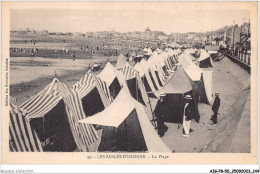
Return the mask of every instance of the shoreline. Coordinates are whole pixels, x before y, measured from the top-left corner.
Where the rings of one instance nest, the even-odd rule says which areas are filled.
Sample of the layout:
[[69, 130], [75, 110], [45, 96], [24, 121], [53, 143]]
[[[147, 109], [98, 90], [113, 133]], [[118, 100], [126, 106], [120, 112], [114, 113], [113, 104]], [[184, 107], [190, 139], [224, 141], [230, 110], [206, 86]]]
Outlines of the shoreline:
[[[38, 92], [45, 88], [49, 83], [53, 80], [54, 76], [45, 76], [29, 81], [10, 85], [10, 96], [11, 96], [17, 99], [17, 104], [20, 105]], [[69, 88], [78, 81], [86, 74], [89, 69], [89, 67], [85, 67], [85, 68], [78, 70], [69, 70], [65, 73], [59, 76], [58, 74], [57, 78], [63, 83], [66, 84]], [[95, 74], [99, 74], [103, 69], [107, 62], [107, 60], [103, 60], [105, 61], [100, 61], [102, 64], [100, 70], [92, 72]], [[110, 63], [115, 64], [117, 60], [112, 60], [114, 61], [110, 61]]]

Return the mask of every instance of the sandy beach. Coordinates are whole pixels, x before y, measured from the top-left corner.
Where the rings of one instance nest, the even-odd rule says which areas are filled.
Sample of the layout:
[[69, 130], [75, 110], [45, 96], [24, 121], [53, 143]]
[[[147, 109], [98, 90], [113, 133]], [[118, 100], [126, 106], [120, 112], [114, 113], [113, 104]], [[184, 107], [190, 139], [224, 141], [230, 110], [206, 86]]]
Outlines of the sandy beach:
[[[213, 70], [213, 92], [220, 91], [221, 104], [218, 119], [218, 124], [216, 127], [209, 124], [212, 113], [211, 105], [200, 103], [199, 106], [199, 111], [201, 116], [200, 123], [192, 122], [191, 127], [192, 130], [190, 138], [182, 138], [182, 127], [178, 128], [178, 125], [173, 123], [165, 123], [168, 129], [162, 139], [169, 148], [174, 152], [237, 152], [239, 149], [239, 152], [250, 152], [250, 144], [249, 127], [246, 125], [250, 124], [249, 120], [250, 112], [250, 102], [249, 98], [250, 90], [250, 74], [226, 57], [219, 62], [215, 62], [214, 67], [210, 69]], [[52, 76], [47, 76], [49, 77], [40, 78], [20, 84], [11, 85], [11, 96], [17, 98], [18, 104], [20, 104], [42, 89], [48, 84], [50, 83], [53, 78]], [[76, 70], [69, 70], [60, 76], [58, 75], [59, 80], [64, 83], [69, 87], [70, 87], [82, 77], [88, 71], [88, 67]], [[245, 134], [249, 135], [242, 138], [245, 140], [241, 143], [235, 143], [237, 139], [241, 138]], [[152, 105], [155, 105], [156, 101], [155, 99], [150, 98]], [[150, 108], [146, 107], [147, 112], [151, 114]], [[103, 62], [101, 70], [105, 66], [105, 62]], [[101, 71], [96, 71], [95, 74], [97, 74]], [[227, 138], [223, 141], [223, 136]]]

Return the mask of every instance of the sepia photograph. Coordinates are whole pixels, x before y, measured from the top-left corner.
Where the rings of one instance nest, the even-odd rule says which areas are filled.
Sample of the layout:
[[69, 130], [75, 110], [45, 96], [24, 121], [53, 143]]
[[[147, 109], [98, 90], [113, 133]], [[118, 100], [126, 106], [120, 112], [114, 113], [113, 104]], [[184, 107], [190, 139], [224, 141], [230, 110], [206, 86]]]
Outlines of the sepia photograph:
[[[3, 2], [2, 7], [2, 61], [2, 107], [2, 164], [58, 164], [68, 164], [71, 159], [73, 164], [92, 163], [135, 164], [139, 161], [150, 164], [225, 163], [256, 164], [258, 159], [257, 136], [258, 124], [257, 113], [257, 56], [257, 2], [251, 2]], [[188, 157], [191, 162], [184, 160]]]

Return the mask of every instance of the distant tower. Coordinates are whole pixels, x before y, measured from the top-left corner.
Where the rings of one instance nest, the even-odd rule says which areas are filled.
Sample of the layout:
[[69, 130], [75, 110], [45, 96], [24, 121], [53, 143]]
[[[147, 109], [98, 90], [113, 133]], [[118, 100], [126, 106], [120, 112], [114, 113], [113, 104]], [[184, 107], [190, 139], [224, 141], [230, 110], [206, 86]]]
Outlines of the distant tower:
[[149, 27], [148, 26], [145, 30], [145, 32], [150, 32], [151, 31]]

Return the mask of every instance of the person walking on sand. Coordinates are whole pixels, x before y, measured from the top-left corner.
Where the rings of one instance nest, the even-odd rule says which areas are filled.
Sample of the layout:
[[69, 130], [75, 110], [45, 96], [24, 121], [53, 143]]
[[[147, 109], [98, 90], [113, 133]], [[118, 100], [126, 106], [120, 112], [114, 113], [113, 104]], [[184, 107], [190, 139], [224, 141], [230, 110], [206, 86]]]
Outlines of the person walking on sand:
[[211, 124], [216, 125], [217, 123], [217, 116], [220, 105], [220, 103], [219, 92], [216, 92], [215, 95], [216, 96], [212, 107], [213, 115], [211, 119], [212, 123], [211, 121]]
[[191, 95], [185, 95], [185, 103], [183, 117], [183, 124], [184, 132], [183, 137], [188, 138], [189, 138], [189, 136], [191, 125], [191, 120], [192, 120], [195, 113], [193, 113], [193, 108], [191, 102], [192, 102], [192, 98]]

